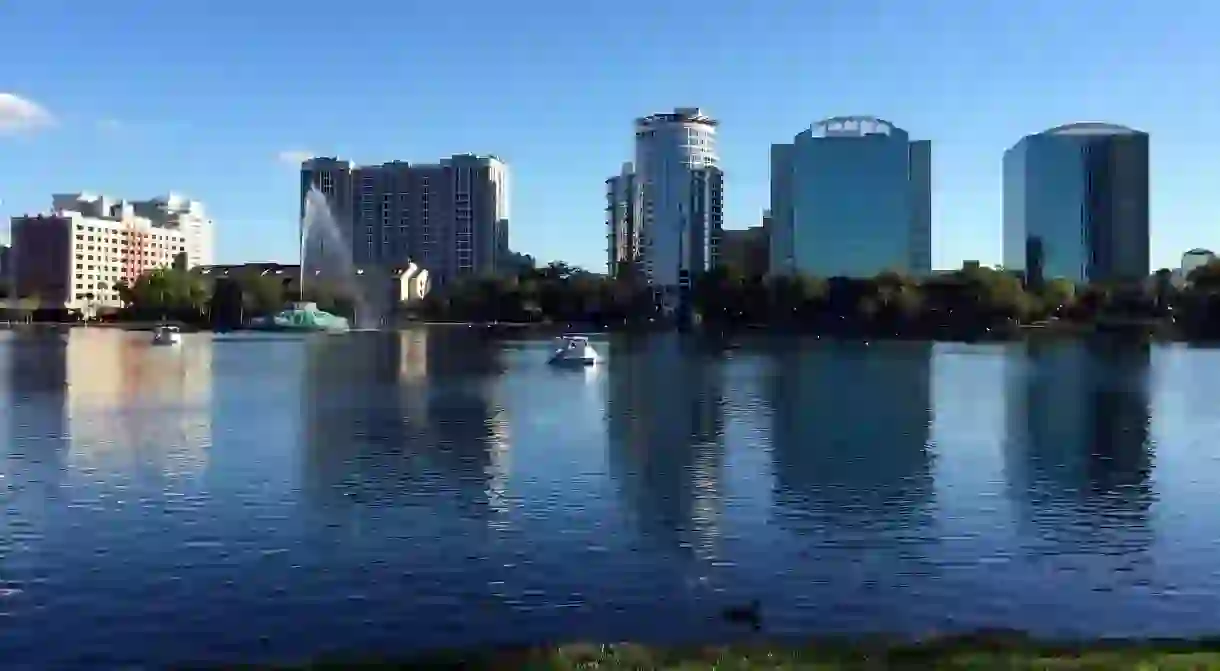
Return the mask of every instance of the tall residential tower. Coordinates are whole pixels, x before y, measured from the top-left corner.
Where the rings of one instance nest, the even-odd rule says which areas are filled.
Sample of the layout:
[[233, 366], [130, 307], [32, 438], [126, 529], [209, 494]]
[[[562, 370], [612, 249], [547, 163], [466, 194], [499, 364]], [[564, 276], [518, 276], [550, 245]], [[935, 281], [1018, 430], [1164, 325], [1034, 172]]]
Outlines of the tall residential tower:
[[664, 307], [669, 311], [679, 307], [683, 287], [688, 286], [692, 275], [705, 271], [715, 263], [716, 247], [723, 219], [723, 179], [715, 144], [717, 122], [697, 108], [678, 108], [671, 112], [637, 118], [635, 124], [635, 175], [642, 193], [640, 245], [645, 275], [657, 291]]
[[[301, 173], [301, 216], [303, 225], [305, 195], [314, 186], [326, 195], [334, 218], [350, 251], [351, 263], [358, 266], [404, 267], [412, 261], [427, 270], [435, 287], [461, 276], [495, 273], [501, 271], [508, 257], [509, 185], [507, 165], [495, 157], [461, 154], [430, 164], [410, 164], [398, 161], [364, 166], [330, 157], [314, 158], [303, 163]], [[312, 256], [326, 240], [310, 238], [307, 256]]]
[[606, 180], [607, 268], [608, 277], [617, 277], [621, 269], [629, 268], [634, 269], [639, 260], [640, 252], [640, 233], [639, 228], [642, 199], [638, 181], [631, 162], [626, 162], [619, 174]]
[[1149, 138], [1146, 133], [1122, 126], [1103, 123], [1073, 123], [1025, 137], [1005, 153], [1003, 161], [1003, 256], [1005, 269], [1022, 272], [1027, 282], [1035, 286], [1044, 280], [1060, 278], [1076, 283], [1144, 281], [1149, 273]]
[[926, 141], [910, 141], [907, 132], [882, 119], [864, 116], [826, 118], [796, 136], [792, 143], [771, 146], [771, 272], [781, 274], [799, 273], [823, 277], [869, 277], [888, 270], [919, 276], [931, 273], [931, 144]]

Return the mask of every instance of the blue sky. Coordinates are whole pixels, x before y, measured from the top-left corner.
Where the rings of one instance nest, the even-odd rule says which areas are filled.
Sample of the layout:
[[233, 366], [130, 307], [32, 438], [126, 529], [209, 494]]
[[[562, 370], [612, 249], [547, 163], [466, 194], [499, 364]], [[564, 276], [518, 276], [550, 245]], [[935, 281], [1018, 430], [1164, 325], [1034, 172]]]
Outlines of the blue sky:
[[1000, 158], [1023, 135], [1071, 121], [1112, 121], [1152, 133], [1153, 267], [1176, 265], [1180, 252], [1195, 246], [1220, 248], [1220, 158], [1209, 123], [1220, 115], [1220, 4], [1212, 0], [850, 0], [559, 2], [368, 0], [350, 3], [268, 0], [169, 2], [162, 0], [12, 0], [0, 3], [0, 39], [5, 46], [0, 91], [37, 104], [48, 116], [13, 114], [14, 98], [0, 98], [0, 217], [45, 209], [51, 192], [89, 190], [136, 198], [174, 190], [204, 200], [218, 222], [218, 261], [296, 260], [297, 172], [283, 157], [304, 151], [374, 162], [395, 159], [424, 162], [459, 152], [494, 153], [509, 162], [512, 173], [512, 247], [545, 260], [559, 258], [600, 270], [604, 263], [603, 180], [631, 158], [633, 117], [679, 106], [701, 106], [720, 120], [719, 144], [726, 175], [726, 223], [736, 229], [757, 223], [768, 200], [768, 148], [824, 117], [848, 114], [880, 115], [934, 145], [934, 265], [944, 268], [972, 258], [994, 263], [1000, 258]]

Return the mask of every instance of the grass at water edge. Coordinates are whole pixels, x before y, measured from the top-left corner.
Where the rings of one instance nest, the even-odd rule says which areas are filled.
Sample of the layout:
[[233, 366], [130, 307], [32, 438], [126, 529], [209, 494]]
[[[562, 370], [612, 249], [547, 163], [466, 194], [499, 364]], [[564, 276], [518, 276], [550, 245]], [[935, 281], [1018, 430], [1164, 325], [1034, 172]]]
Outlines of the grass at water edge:
[[882, 639], [830, 640], [802, 643], [754, 643], [717, 646], [665, 647], [630, 644], [572, 644], [516, 649], [447, 652], [392, 660], [362, 659], [357, 655], [298, 664], [240, 667], [250, 669], [310, 670], [459, 669], [527, 669], [532, 670], [605, 669], [670, 669], [684, 671], [698, 669], [740, 670], [771, 669], [1037, 669], [1058, 670], [1097, 669], [1220, 670], [1220, 639], [1124, 641], [1108, 640], [1085, 643], [1042, 643], [1019, 634], [1004, 633], [937, 638], [918, 642], [888, 642]]

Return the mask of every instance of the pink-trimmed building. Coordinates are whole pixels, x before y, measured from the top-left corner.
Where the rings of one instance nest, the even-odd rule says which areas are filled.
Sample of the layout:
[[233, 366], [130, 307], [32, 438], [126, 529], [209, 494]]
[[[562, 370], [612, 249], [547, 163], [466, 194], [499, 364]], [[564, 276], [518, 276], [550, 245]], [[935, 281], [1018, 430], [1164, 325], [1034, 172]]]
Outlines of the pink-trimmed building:
[[138, 215], [131, 203], [86, 194], [54, 195], [51, 213], [13, 217], [12, 224], [11, 276], [15, 297], [37, 298], [41, 309], [83, 310], [87, 307], [119, 307], [121, 303], [115, 287], [119, 282], [132, 283], [142, 274], [156, 267], [167, 267], [188, 250], [188, 232]]

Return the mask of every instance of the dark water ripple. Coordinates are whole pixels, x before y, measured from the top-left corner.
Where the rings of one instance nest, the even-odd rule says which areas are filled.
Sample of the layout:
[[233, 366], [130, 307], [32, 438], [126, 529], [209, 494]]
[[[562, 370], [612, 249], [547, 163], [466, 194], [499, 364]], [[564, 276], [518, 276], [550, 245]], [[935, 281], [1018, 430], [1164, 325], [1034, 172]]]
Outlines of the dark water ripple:
[[94, 330], [57, 337], [6, 336], [0, 342], [0, 428], [0, 656], [9, 668], [73, 668], [208, 661], [293, 659], [340, 651], [404, 652], [420, 648], [585, 638], [673, 641], [727, 638], [744, 634], [717, 616], [723, 607], [757, 598], [764, 604], [766, 630], [774, 635], [874, 631], [917, 633], [984, 627], [1016, 627], [1050, 635], [1177, 635], [1220, 631], [1220, 519], [1211, 512], [1220, 460], [1220, 409], [1214, 405], [1220, 351], [1096, 341], [1035, 345], [838, 344], [816, 340], [754, 338], [730, 348], [671, 336], [604, 340], [608, 364], [590, 372], [546, 368], [546, 342], [493, 342], [462, 329], [437, 329], [323, 338], [188, 337], [176, 350], [151, 349], [137, 336]]

